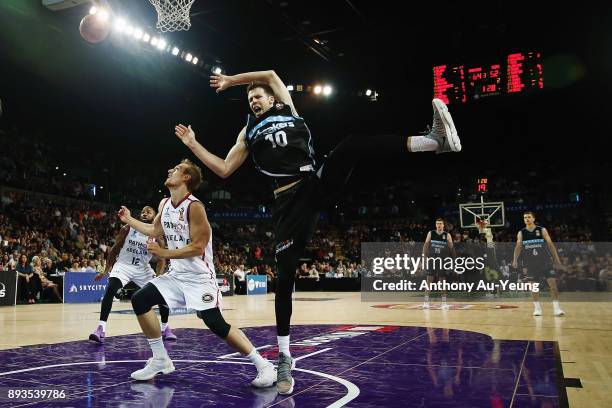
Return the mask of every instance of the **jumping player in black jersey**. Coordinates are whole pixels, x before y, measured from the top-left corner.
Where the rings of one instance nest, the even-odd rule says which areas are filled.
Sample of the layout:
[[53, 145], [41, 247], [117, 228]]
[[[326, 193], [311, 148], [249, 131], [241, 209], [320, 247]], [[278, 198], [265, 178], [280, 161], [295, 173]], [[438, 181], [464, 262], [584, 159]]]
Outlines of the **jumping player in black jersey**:
[[[517, 240], [512, 265], [514, 269], [518, 267], [519, 256], [522, 260], [523, 267], [527, 270], [527, 275], [528, 279], [537, 282], [545, 279], [549, 286], [551, 294], [553, 306], [553, 315], [562, 317], [565, 313], [560, 307], [558, 300], [558, 290], [554, 271], [563, 269], [562, 265], [555, 246], [550, 237], [546, 228], [539, 226], [535, 224], [535, 214], [529, 211], [523, 214], [525, 227], [517, 233]], [[534, 304], [533, 316], [542, 316], [542, 311], [539, 299], [539, 292], [532, 292]]]
[[[452, 254], [453, 257], [456, 257], [453, 242], [450, 234], [444, 230], [445, 224], [443, 218], [437, 218], [435, 223], [436, 229], [428, 232], [423, 248], [423, 254], [427, 259], [431, 259], [428, 263], [426, 268], [427, 274], [427, 281], [428, 287], [434, 280], [443, 281], [447, 279], [447, 271], [444, 270], [440, 264], [441, 261], [436, 262], [435, 259], [442, 259]], [[429, 290], [426, 290], [424, 298], [423, 309], [430, 309], [429, 298]], [[442, 297], [442, 302], [441, 306], [442, 310], [448, 310], [449, 307], [446, 302], [446, 291], [444, 291]]]
[[433, 151], [440, 153], [461, 151], [461, 144], [451, 117], [445, 104], [437, 98], [432, 101], [434, 114], [432, 129], [427, 135], [410, 137], [393, 135], [359, 136], [348, 136], [333, 149], [322, 164], [315, 163], [311, 134], [303, 118], [299, 116], [290, 94], [285, 85], [273, 70], [239, 74], [234, 76], [212, 75], [210, 84], [218, 93], [232, 86], [249, 84], [247, 90], [248, 102], [252, 112], [225, 159], [214, 155], [197, 142], [193, 130], [183, 125], [176, 125], [175, 133], [208, 168], [223, 178], [227, 178], [242, 165], [250, 153], [257, 169], [273, 179], [275, 202], [274, 214], [276, 249], [277, 282], [275, 306], [279, 354], [277, 389], [280, 394], [290, 394], [295, 386], [290, 370], [296, 365], [290, 354], [289, 347], [290, 319], [292, 312], [292, 302], [291, 298], [298, 262], [312, 236], [322, 207], [327, 204], [322, 198], [334, 199], [348, 179], [359, 158], [410, 152]]

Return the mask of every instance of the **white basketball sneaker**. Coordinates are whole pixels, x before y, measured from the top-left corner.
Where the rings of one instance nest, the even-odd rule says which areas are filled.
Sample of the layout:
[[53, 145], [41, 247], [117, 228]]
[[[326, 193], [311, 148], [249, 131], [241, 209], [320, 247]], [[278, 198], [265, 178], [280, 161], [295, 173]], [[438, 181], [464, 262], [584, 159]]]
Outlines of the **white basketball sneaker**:
[[171, 359], [169, 358], [162, 359], [150, 358], [144, 368], [131, 373], [131, 378], [135, 380], [142, 381], [150, 380], [160, 373], [163, 374], [168, 374], [176, 370]]
[[436, 98], [432, 100], [433, 112], [433, 121], [431, 129], [429, 133], [424, 136], [435, 141], [438, 143], [439, 147], [436, 153], [454, 152], [458, 152], [462, 150], [461, 142], [449, 111], [446, 105], [442, 100]]
[[542, 311], [541, 306], [535, 306], [534, 309], [533, 316], [540, 316], [542, 315]]
[[565, 312], [558, 306], [556, 307], [554, 307], [554, 311], [553, 312], [554, 316], [558, 316], [558, 317], [566, 315], [565, 314]]
[[273, 363], [267, 363], [260, 371], [259, 369], [256, 377], [251, 383], [252, 386], [259, 388], [263, 388], [272, 386], [277, 380], [277, 370]]

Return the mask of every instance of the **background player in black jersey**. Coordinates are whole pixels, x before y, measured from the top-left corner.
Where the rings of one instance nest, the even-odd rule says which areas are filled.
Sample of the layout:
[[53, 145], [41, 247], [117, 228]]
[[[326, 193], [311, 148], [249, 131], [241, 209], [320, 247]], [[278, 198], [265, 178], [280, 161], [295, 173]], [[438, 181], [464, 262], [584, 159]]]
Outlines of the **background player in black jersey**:
[[[434, 280], [443, 281], [447, 280], [448, 271], [444, 270], [441, 265], [438, 267], [437, 263], [441, 261], [433, 261], [436, 259], [442, 259], [452, 254], [453, 257], [456, 257], [453, 242], [450, 234], [444, 230], [445, 224], [443, 218], [437, 218], [435, 224], [436, 229], [428, 232], [423, 248], [423, 255], [427, 258], [434, 258], [429, 262], [430, 267], [426, 267], [427, 279], [428, 287]], [[423, 309], [430, 309], [429, 296], [429, 290], [425, 290]], [[442, 296], [441, 308], [447, 311], [449, 307], [447, 304], [446, 291], [444, 290]]]
[[193, 130], [180, 124], [176, 126], [175, 133], [206, 166], [222, 178], [228, 177], [242, 165], [250, 152], [257, 170], [273, 178], [275, 201], [274, 215], [276, 247], [277, 282], [275, 306], [279, 354], [277, 390], [281, 394], [290, 394], [295, 386], [291, 371], [295, 364], [290, 354], [289, 345], [290, 320], [292, 312], [291, 298], [298, 261], [311, 238], [322, 207], [327, 204], [321, 197], [334, 199], [348, 179], [357, 161], [363, 157], [392, 155], [402, 152], [434, 151], [441, 153], [461, 150], [461, 144], [451, 117], [445, 104], [437, 98], [432, 101], [434, 114], [432, 129], [427, 135], [410, 137], [393, 135], [359, 136], [348, 136], [333, 149], [321, 165], [315, 163], [311, 134], [303, 119], [299, 116], [290, 94], [285, 85], [273, 70], [239, 74], [234, 76], [216, 75], [211, 77], [211, 85], [218, 93], [232, 86], [250, 84], [247, 89], [248, 102], [252, 112], [225, 159], [214, 155], [197, 142]]
[[[545, 279], [549, 286], [551, 294], [553, 306], [553, 312], [555, 316], [563, 316], [565, 313], [560, 307], [558, 300], [558, 292], [555, 274], [555, 270], [559, 270], [563, 269], [562, 265], [555, 246], [550, 237], [546, 228], [535, 225], [535, 214], [532, 212], [525, 212], [523, 216], [525, 228], [518, 232], [517, 237], [512, 266], [517, 269], [520, 255], [529, 280], [538, 281]], [[542, 312], [541, 306], [539, 300], [539, 292], [532, 292], [534, 304], [533, 316], [541, 316]]]

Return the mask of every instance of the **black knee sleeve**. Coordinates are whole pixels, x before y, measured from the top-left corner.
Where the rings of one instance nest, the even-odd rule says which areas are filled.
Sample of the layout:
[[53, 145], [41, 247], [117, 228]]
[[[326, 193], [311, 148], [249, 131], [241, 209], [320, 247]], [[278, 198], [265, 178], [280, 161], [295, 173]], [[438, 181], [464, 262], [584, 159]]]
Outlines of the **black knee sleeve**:
[[166, 303], [163, 297], [156, 287], [152, 283], [147, 283], [145, 286], [132, 295], [131, 301], [134, 311], [137, 316], [144, 314], [150, 311], [153, 306], [159, 304], [164, 304]]
[[228, 335], [231, 327], [224, 319], [218, 307], [197, 312], [197, 316], [203, 320], [205, 324], [213, 333], [222, 338], [226, 338]]

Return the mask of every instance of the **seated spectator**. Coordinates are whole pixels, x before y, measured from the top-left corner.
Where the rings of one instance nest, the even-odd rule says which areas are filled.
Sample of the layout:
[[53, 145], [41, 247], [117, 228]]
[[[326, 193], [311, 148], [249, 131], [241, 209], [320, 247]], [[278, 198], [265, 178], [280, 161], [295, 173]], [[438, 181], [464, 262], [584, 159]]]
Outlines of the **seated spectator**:
[[316, 279], [316, 281], [319, 281], [319, 274], [316, 268], [314, 263], [313, 263], [309, 271], [309, 275], [308, 277], [312, 279]]
[[34, 256], [32, 259], [32, 269], [35, 274], [38, 275], [41, 287], [40, 288], [42, 292], [50, 292], [53, 294], [55, 301], [62, 302], [62, 299], [59, 292], [58, 285], [48, 279], [42, 267], [42, 259], [38, 256]]
[[302, 263], [298, 271], [297, 277], [300, 278], [309, 278], [310, 276], [308, 268], [306, 263]]
[[37, 284], [32, 267], [28, 262], [27, 255], [21, 255], [19, 263], [16, 268], [18, 276], [18, 287], [19, 299], [22, 301], [26, 301], [30, 304], [36, 303], [35, 298], [37, 291]]

